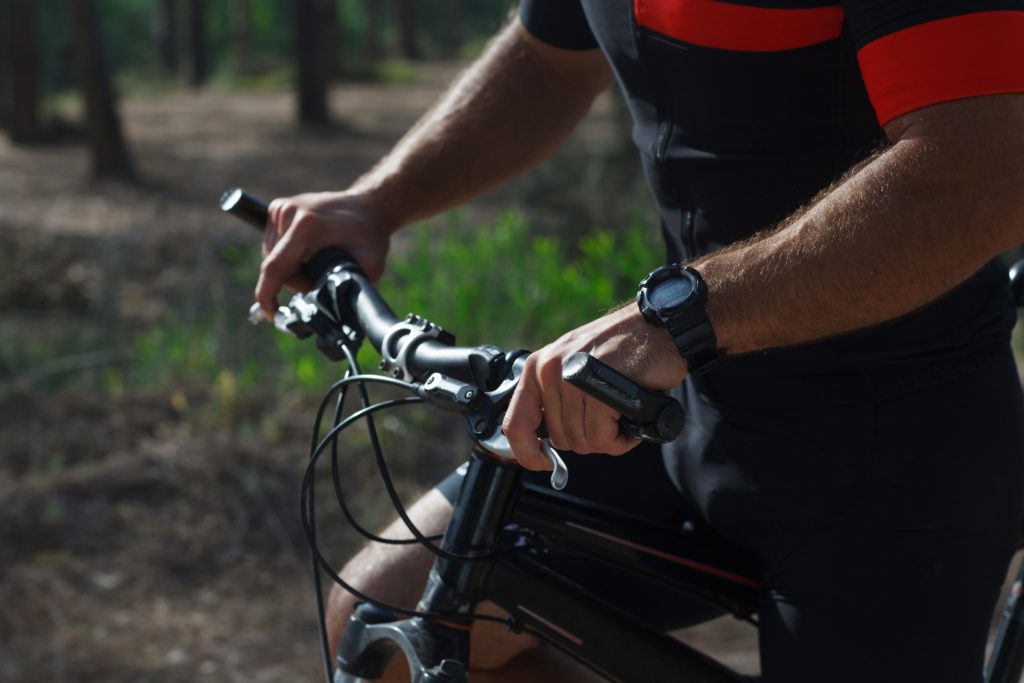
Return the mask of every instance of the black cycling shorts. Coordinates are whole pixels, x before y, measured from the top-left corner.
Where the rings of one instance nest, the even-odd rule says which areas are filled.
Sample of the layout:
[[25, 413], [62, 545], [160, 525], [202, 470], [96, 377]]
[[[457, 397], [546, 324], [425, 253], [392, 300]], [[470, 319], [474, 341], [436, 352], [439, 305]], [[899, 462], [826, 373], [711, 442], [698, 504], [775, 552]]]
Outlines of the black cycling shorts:
[[[711, 544], [718, 545], [740, 565], [748, 566], [752, 564], [742, 550], [725, 543], [701, 520], [700, 516], [673, 485], [666, 471], [660, 447], [645, 442], [624, 456], [615, 457], [601, 454], [581, 455], [570, 452], [560, 452], [570, 472], [569, 481], [564, 491], [554, 491], [550, 486], [550, 472], [524, 472], [522, 486], [544, 495], [574, 500], [619, 511], [628, 510], [632, 516], [642, 518], [644, 522], [672, 529], [686, 529], [687, 538], [694, 539], [704, 548]], [[549, 554], [544, 557], [545, 565], [567, 576], [585, 589], [601, 595], [640, 621], [660, 630], [667, 631], [706, 621], [724, 614], [722, 609], [703, 601], [674, 595], [672, 610], [666, 610], [666, 595], [656, 586], [624, 582], [616, 569], [580, 557]], [[435, 487], [453, 504], [462, 485], [465, 468], [460, 467]]]
[[[722, 381], [687, 381], [680, 390], [690, 418], [682, 435], [661, 458], [648, 450], [620, 456], [572, 456], [567, 495], [589, 498], [676, 526], [692, 519], [756, 557], [764, 584], [759, 617], [762, 670], [765, 683], [881, 683], [888, 682], [967, 683], [981, 681], [985, 644], [996, 599], [1015, 545], [1024, 510], [1024, 402], [1009, 347], [980, 351], [957, 361], [853, 372], [829, 379], [748, 377], [749, 392], [726, 391]], [[713, 614], [653, 614], [667, 629]], [[460, 480], [451, 477], [439, 487], [452, 500]], [[532, 473], [526, 479], [546, 486], [546, 473]], [[631, 603], [656, 612], [660, 604], [651, 600]]]

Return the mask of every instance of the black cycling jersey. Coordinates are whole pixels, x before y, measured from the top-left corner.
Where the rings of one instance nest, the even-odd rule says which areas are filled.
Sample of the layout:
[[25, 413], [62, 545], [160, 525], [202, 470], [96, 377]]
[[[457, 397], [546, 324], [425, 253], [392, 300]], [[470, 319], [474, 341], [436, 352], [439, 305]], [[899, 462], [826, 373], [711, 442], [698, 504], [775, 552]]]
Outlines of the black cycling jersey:
[[[664, 469], [636, 466], [643, 455], [623, 457], [622, 470], [608, 481], [571, 480], [566, 493], [676, 520], [687, 503], [714, 531], [758, 558], [764, 584], [760, 617], [761, 658], [765, 683], [924, 681], [950, 683], [980, 681], [989, 617], [1019, 529], [1024, 501], [1024, 402], [1007, 342], [1015, 317], [1004, 267], [994, 260], [942, 300], [890, 322], [813, 344], [725, 359], [705, 376], [689, 378], [676, 392], [689, 413], [683, 435], [665, 449]], [[528, 31], [541, 40], [566, 49], [600, 48], [607, 56], [634, 118], [633, 136], [661, 216], [670, 261], [686, 260], [744, 238], [783, 220], [885, 143], [884, 125], [920, 107], [973, 96], [1024, 91], [1024, 0], [522, 0], [520, 18]], [[677, 501], [663, 485], [667, 477], [681, 494]]]
[[[982, 661], [994, 605], [1011, 556], [1024, 502], [1024, 405], [1009, 348], [982, 351], [955, 363], [921, 364], [866, 374], [862, 380], [879, 398], [837, 409], [812, 392], [805, 395], [796, 415], [788, 415], [769, 399], [747, 412], [721, 411], [696, 398], [697, 386], [685, 381], [690, 421], [679, 440], [678, 461], [669, 473], [651, 448], [639, 447], [624, 457], [564, 454], [571, 474], [565, 491], [551, 492], [546, 471], [524, 473], [524, 486], [549, 495], [609, 507], [669, 528], [692, 528], [684, 535], [702, 552], [711, 544], [723, 549], [719, 562], [748, 564], [748, 555], [760, 569], [763, 588], [759, 612], [762, 683], [981, 683]], [[612, 570], [581, 559], [552, 555], [541, 560], [648, 625], [670, 630], [720, 615], [700, 600], [647, 594]], [[454, 474], [438, 487], [453, 502], [464, 477]], [[684, 496], [669, 484], [671, 478], [683, 485]], [[998, 397], [995, 402], [976, 400], [982, 393]]]
[[[938, 102], [986, 94], [1024, 91], [1024, 0], [737, 0], [523, 0], [520, 11], [525, 28], [543, 41], [569, 49], [601, 48], [609, 59], [635, 122], [633, 136], [661, 216], [670, 261], [686, 260], [749, 236], [786, 218], [884, 143], [883, 126], [904, 113]], [[767, 352], [753, 362], [758, 371], [834, 371], [836, 366], [860, 366], [955, 357], [1006, 339], [1015, 319], [1002, 264], [993, 261], [957, 290], [927, 308], [880, 326], [795, 350]], [[708, 381], [731, 386], [734, 373], [726, 362]]]

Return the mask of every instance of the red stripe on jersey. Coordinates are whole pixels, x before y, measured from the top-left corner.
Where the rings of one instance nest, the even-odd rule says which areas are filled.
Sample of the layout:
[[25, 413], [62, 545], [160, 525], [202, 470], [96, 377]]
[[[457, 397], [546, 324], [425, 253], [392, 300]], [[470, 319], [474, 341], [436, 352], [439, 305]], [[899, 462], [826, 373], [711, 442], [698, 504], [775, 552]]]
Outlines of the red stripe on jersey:
[[838, 38], [842, 31], [843, 13], [840, 5], [801, 9], [783, 9], [756, 7], [712, 0], [634, 0], [635, 17], [638, 25], [690, 44], [726, 50], [760, 52], [779, 51], [806, 47]]
[[1001, 10], [973, 13], [919, 24], [882, 37], [861, 48], [858, 57], [865, 84], [879, 120], [883, 126], [902, 114], [937, 103], [976, 96], [1024, 91], [1024, 11]]

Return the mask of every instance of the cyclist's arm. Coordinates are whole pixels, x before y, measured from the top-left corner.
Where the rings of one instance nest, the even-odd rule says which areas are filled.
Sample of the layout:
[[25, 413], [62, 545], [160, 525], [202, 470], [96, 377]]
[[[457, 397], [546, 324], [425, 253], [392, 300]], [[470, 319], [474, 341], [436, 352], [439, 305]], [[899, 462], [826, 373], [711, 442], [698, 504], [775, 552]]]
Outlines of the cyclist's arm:
[[923, 306], [961, 283], [997, 254], [1024, 241], [1024, 95], [1012, 94], [959, 100], [917, 110], [893, 120], [884, 129], [893, 144], [776, 230], [770, 231], [698, 261], [694, 266], [705, 276], [710, 289], [709, 312], [721, 347], [732, 354], [802, 343], [882, 322]]
[[587, 113], [595, 97], [611, 83], [611, 71], [601, 50], [568, 50], [554, 47], [531, 36], [516, 18], [490, 45], [486, 51], [378, 165], [354, 184], [353, 189], [374, 196], [385, 225], [398, 227], [448, 209], [501, 184], [538, 164], [554, 151]]
[[275, 297], [282, 284], [291, 282], [300, 265], [326, 246], [337, 245], [348, 248], [374, 280], [382, 273], [390, 235], [401, 226], [437, 213], [483, 193], [530, 169], [552, 153], [585, 115], [597, 95], [611, 82], [611, 71], [603, 54], [598, 49], [576, 50], [558, 48], [530, 36], [517, 18], [509, 24], [385, 158], [344, 192], [308, 194], [273, 202], [265, 244], [266, 254], [255, 297], [269, 316], [275, 308]]
[[[780, 227], [698, 260], [695, 265], [709, 284], [709, 314], [721, 347], [732, 354], [807, 342], [885, 321], [923, 306], [959, 284], [997, 254], [1024, 241], [1024, 95], [998, 95], [939, 104], [898, 117], [885, 127], [893, 145], [853, 172]], [[684, 380], [687, 370], [667, 333], [644, 322], [635, 305], [629, 305], [576, 330], [532, 354], [505, 421], [504, 429], [518, 460], [531, 469], [547, 469], [547, 460], [539, 448], [535, 431], [542, 417], [555, 446], [585, 452], [624, 453], [636, 443], [618, 434], [616, 412], [559, 380], [562, 361], [573, 352], [585, 349], [649, 388], [664, 389]]]

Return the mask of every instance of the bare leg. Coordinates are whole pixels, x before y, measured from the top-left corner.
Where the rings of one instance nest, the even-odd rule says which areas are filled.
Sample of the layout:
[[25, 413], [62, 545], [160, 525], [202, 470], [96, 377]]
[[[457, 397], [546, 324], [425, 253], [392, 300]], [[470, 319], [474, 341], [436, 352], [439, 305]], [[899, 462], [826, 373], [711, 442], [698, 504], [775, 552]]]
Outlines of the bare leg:
[[[472, 683], [488, 683], [499, 680], [503, 683], [557, 681], [561, 683], [596, 681], [600, 679], [562, 654], [550, 648], [540, 648], [533, 636], [512, 634], [497, 623], [481, 622], [473, 627], [470, 669]], [[370, 543], [345, 565], [340, 574], [342, 578], [364, 592], [386, 602], [407, 608], [413, 608], [419, 599], [434, 558], [430, 552], [417, 545], [396, 546]], [[451, 514], [451, 505], [444, 496], [435, 490], [431, 490], [409, 509], [410, 518], [425, 535], [441, 534], [446, 527]], [[356, 598], [336, 585], [330, 593], [327, 612], [328, 636], [332, 654], [355, 606]], [[409, 681], [408, 670], [403, 660], [395, 663], [382, 681], [400, 683]], [[390, 525], [381, 535], [390, 538], [405, 538], [410, 534], [399, 519]], [[490, 603], [481, 603], [476, 611], [493, 614], [504, 614], [497, 606]]]

